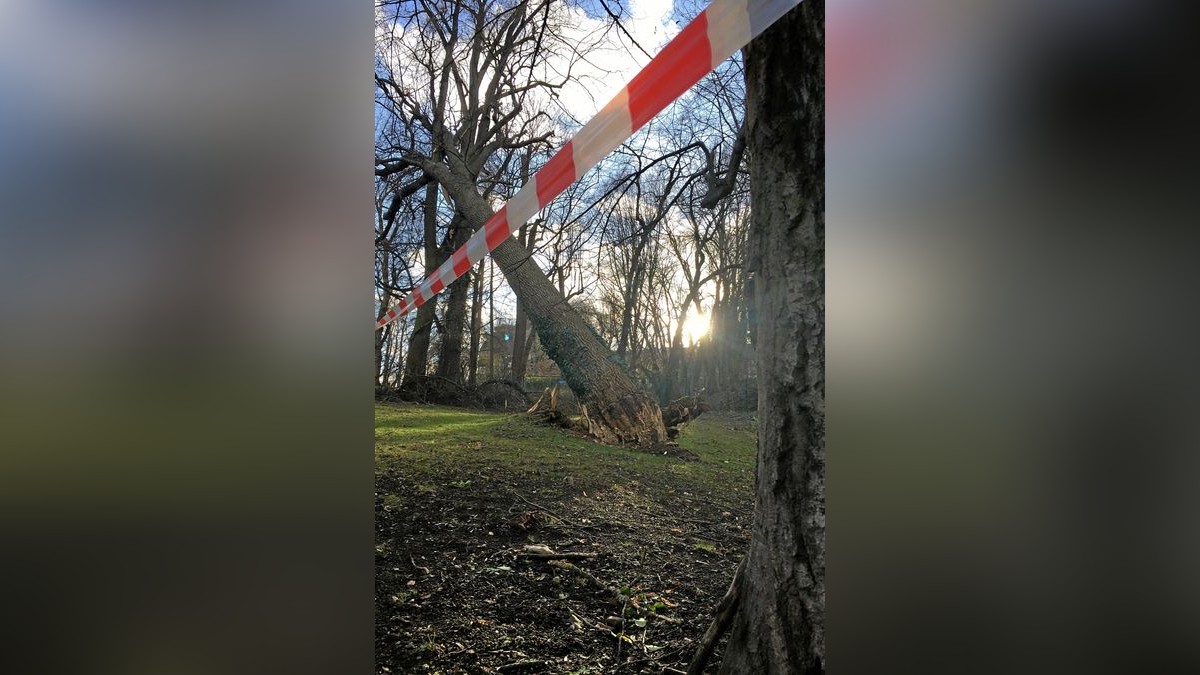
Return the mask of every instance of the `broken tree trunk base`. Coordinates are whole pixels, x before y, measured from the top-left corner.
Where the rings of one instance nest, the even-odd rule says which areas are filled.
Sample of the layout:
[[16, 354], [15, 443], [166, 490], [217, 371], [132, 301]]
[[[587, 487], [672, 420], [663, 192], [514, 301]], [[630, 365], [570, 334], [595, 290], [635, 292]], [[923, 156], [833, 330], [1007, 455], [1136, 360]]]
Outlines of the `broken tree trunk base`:
[[[645, 451], [665, 454], [688, 460], [699, 460], [698, 456], [670, 441], [678, 432], [676, 428], [664, 426], [668, 439], [663, 439], [654, 431], [641, 438], [656, 438], [661, 439], [648, 443], [627, 440], [631, 435], [615, 432], [612, 427], [598, 420], [594, 414], [589, 416], [587, 404], [581, 404], [579, 418], [573, 418], [562, 413], [558, 406], [558, 385], [546, 389], [526, 412], [540, 423], [565, 428], [588, 436], [602, 443], [621, 446], [635, 446]], [[636, 401], [631, 404], [620, 406], [625, 422], [621, 429], [628, 429], [644, 423], [649, 415], [657, 415], [660, 422], [665, 422], [666, 408], [660, 414], [657, 406], [639, 408]], [[699, 395], [679, 399], [677, 408], [672, 409], [671, 417], [677, 424], [692, 420], [707, 409]], [[614, 419], [610, 413], [606, 421], [611, 424]]]
[[704, 398], [705, 389], [701, 389], [697, 394], [682, 397], [671, 402], [662, 408], [662, 416], [664, 425], [667, 429], [669, 436], [673, 438], [678, 434], [677, 426], [692, 421], [710, 409]]
[[558, 405], [558, 384], [546, 389], [543, 393], [529, 408], [526, 413], [535, 417], [541, 423], [570, 429], [576, 426], [571, 419], [560, 411]]
[[614, 445], [634, 445], [651, 450], [668, 440], [660, 409], [657, 403], [643, 392], [636, 391], [619, 398], [604, 407], [581, 402], [581, 419], [589, 435], [604, 443]]
[[[658, 404], [643, 392], [580, 312], [572, 306], [532, 259], [530, 251], [510, 236], [501, 241], [490, 254], [520, 300], [535, 328], [544, 351], [559, 367], [566, 382], [588, 408], [587, 420], [590, 435], [605, 443], [637, 446], [647, 448], [668, 440]], [[478, 231], [495, 215], [490, 204], [478, 191], [475, 179], [464, 163], [448, 165], [430, 160], [418, 159], [421, 168], [433, 175], [452, 196], [457, 208]]]

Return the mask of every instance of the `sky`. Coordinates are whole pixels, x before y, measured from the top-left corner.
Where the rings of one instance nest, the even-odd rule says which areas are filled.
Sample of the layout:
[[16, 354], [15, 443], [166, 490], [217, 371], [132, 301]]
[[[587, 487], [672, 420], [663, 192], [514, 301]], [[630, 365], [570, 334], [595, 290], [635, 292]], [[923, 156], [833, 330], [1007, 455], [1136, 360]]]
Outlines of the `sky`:
[[[629, 37], [617, 30], [605, 30], [612, 23], [597, 0], [586, 0], [578, 6], [561, 8], [569, 13], [567, 42], [588, 45], [585, 57], [570, 64], [573, 57], [565, 54], [544, 62], [542, 76], [551, 81], [562, 79], [553, 73], [564, 73], [571, 64], [573, 79], [558, 92], [557, 111], [547, 99], [540, 102], [553, 117], [563, 111], [581, 125], [586, 122], [630, 81], [651, 58], [631, 43]], [[708, 3], [700, 2], [681, 2], [677, 13], [675, 0], [609, 0], [609, 8], [620, 12], [624, 29], [642, 49], [654, 55], [681, 30], [688, 20]], [[515, 299], [505, 290], [497, 293], [497, 314], [511, 316], [515, 309]], [[707, 323], [707, 315], [700, 319], [689, 319], [686, 342], [699, 337]], [[378, 15], [377, 42], [386, 39], [393, 30], [383, 15]], [[554, 140], [557, 147], [566, 143], [574, 128], [560, 128]], [[684, 20], [676, 20], [682, 11]]]
[[[559, 95], [564, 107], [584, 122], [614, 96], [650, 60], [618, 32], [611, 31], [603, 46], [603, 69], [581, 64], [576, 67], [584, 82], [574, 82]], [[626, 29], [641, 47], [653, 55], [683, 28], [673, 20], [674, 0], [626, 0], [624, 7], [627, 14], [623, 22]], [[600, 29], [611, 20], [606, 16], [595, 19], [588, 17], [583, 9], [573, 10], [579, 16], [578, 23], [580, 35], [585, 35]]]
[[[572, 72], [577, 77], [559, 91], [559, 105], [581, 123], [586, 121], [618, 92], [650, 59], [630, 43], [627, 37], [617, 30], [610, 30], [599, 43], [596, 37], [612, 22], [603, 12], [598, 2], [587, 0], [581, 6], [561, 7], [570, 14], [566, 39], [572, 44], [587, 44], [589, 48], [584, 59], [575, 61]], [[624, 28], [642, 48], [653, 55], [683, 28], [674, 20], [674, 0], [624, 0], [621, 4]], [[574, 57], [565, 54], [548, 60], [541, 65], [545, 73], [564, 73]], [[376, 43], [384, 43], [394, 29], [385, 13], [377, 11]], [[610, 0], [609, 5], [616, 12], [619, 0]], [[392, 55], [393, 63], [401, 61], [403, 57]]]

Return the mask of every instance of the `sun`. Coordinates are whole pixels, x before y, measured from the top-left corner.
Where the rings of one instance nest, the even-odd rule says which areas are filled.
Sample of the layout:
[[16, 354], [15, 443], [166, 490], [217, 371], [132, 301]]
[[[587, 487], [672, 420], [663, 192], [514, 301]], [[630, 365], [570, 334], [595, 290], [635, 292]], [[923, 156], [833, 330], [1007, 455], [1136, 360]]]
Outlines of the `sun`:
[[708, 333], [710, 326], [710, 316], [706, 313], [690, 313], [684, 321], [683, 330], [683, 336], [687, 346], [695, 345], [702, 337]]

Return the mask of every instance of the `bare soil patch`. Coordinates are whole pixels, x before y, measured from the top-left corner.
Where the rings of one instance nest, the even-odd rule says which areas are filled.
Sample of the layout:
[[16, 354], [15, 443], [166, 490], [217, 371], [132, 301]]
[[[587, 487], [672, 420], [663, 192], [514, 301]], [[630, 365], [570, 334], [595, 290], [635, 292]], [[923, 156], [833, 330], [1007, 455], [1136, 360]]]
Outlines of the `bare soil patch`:
[[[376, 471], [376, 668], [379, 673], [660, 673], [685, 669], [749, 541], [749, 487], [727, 495], [667, 470], [644, 476], [628, 469], [623, 480], [588, 480], [544, 470], [515, 470], [504, 464], [437, 463], [434, 467], [394, 460]], [[546, 552], [581, 554], [562, 562]]]

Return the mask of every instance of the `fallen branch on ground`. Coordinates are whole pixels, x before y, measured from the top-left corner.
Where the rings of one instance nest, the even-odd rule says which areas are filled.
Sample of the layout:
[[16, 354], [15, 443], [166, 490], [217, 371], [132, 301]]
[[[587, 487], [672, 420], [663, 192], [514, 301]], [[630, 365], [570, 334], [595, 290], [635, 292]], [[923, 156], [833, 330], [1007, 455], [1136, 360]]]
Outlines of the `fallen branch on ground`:
[[566, 526], [571, 528], [586, 529], [594, 529], [594, 526], [576, 524], [564, 518], [558, 514], [538, 504], [533, 502], [516, 492], [511, 493], [522, 501], [556, 519]]
[[526, 545], [522, 551], [516, 554], [519, 557], [551, 560], [562, 559], [579, 559], [594, 558], [598, 556], [598, 553], [575, 552], [556, 552], [547, 546], [543, 545]]
[[550, 559], [548, 564], [559, 569], [577, 574], [596, 586], [597, 588], [608, 591], [618, 598], [624, 598], [627, 597], [620, 593], [620, 590], [612, 586], [605, 584], [588, 571], [564, 560], [558, 559]]
[[541, 666], [546, 666], [546, 661], [531, 659], [506, 664], [498, 667], [498, 672], [507, 672], [524, 668], [536, 667]]
[[536, 552], [523, 552], [517, 554], [517, 557], [549, 560], [584, 559], [596, 558], [600, 555], [596, 553], [570, 552], [552, 552], [548, 553]]
[[727, 592], [718, 605], [715, 618], [701, 640], [687, 671], [687, 675], [701, 675], [719, 639], [729, 628], [732, 623], [740, 597], [740, 590], [742, 578], [746, 567], [746, 558], [744, 557], [737, 567], [733, 579]]

